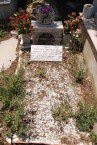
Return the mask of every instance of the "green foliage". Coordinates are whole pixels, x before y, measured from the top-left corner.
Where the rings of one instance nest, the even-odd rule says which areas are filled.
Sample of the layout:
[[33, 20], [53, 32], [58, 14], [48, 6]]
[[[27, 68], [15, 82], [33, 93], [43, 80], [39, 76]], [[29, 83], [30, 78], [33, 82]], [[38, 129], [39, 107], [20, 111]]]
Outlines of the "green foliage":
[[45, 77], [46, 77], [46, 72], [47, 72], [46, 68], [41, 68], [36, 74], [36, 76], [40, 78]]
[[0, 38], [3, 38], [5, 35], [4, 31], [1, 29], [0, 30]]
[[4, 113], [4, 117], [3, 122], [5, 126], [6, 130], [6, 133], [5, 134], [10, 137], [15, 133], [19, 132], [18, 133], [18, 135], [21, 129], [21, 127], [23, 127], [22, 119], [23, 115], [23, 111], [22, 113], [21, 110], [16, 110], [18, 111], [8, 112], [10, 111], [5, 111]]
[[53, 116], [56, 120], [61, 121], [67, 121], [65, 120], [69, 117], [72, 117], [73, 115], [72, 110], [67, 101], [63, 103], [61, 103], [59, 107], [55, 108], [52, 110], [53, 114]]
[[80, 69], [80, 70], [76, 72], [75, 76], [76, 80], [78, 83], [82, 83], [82, 82], [84, 78], [85, 74], [83, 69]]
[[17, 75], [13, 75], [9, 77], [10, 76], [6, 76], [3, 72], [2, 77], [3, 81], [0, 85], [0, 99], [3, 103], [4, 104], [4, 108], [2, 109], [7, 109], [9, 108], [11, 103], [15, 101], [17, 97], [18, 102], [20, 98], [21, 99], [22, 99], [24, 95], [24, 91], [23, 87], [24, 89], [24, 83], [25, 85], [24, 81], [23, 76], [22, 78], [20, 71]]
[[78, 115], [77, 116], [77, 126], [81, 131], [85, 131], [89, 132], [89, 136], [93, 144], [94, 145], [96, 145], [97, 143], [97, 135], [92, 131], [94, 123], [97, 122], [97, 108], [94, 107], [86, 104], [81, 104], [80, 111]]
[[21, 135], [24, 134], [25, 130], [26, 126], [25, 128], [23, 121], [24, 115], [24, 103], [25, 103], [23, 99], [24, 99], [25, 91], [24, 93], [24, 88], [25, 82], [23, 78], [23, 70], [21, 69], [16, 75], [8, 76], [7, 77], [3, 71], [2, 74], [2, 80], [0, 86], [0, 101], [2, 101], [3, 105], [2, 112], [3, 110], [3, 120], [4, 130], [6, 135], [12, 138], [12, 137], [15, 133], [19, 135], [19, 136], [23, 136]]
[[94, 145], [96, 145], [97, 143], [97, 135], [94, 133], [92, 132], [94, 131], [90, 131], [90, 138]]
[[33, 2], [33, 0], [27, 0], [28, 4], [29, 3]]
[[73, 113], [71, 108], [68, 103], [69, 102], [65, 102], [61, 104], [60, 105], [60, 106], [53, 109], [52, 112], [54, 113], [52, 113], [55, 120], [60, 121], [66, 121], [69, 117], [73, 117], [76, 118], [76, 124], [80, 131], [82, 131], [89, 132], [91, 141], [95, 144], [97, 144], [97, 135], [92, 131], [94, 123], [97, 121], [97, 107], [92, 107], [94, 106], [82, 103], [79, 103], [79, 110], [77, 112]]
[[94, 124], [97, 120], [97, 108], [94, 107], [90, 105], [80, 103], [79, 105], [80, 105], [79, 111], [77, 115], [77, 127], [82, 131], [89, 131], [90, 132], [93, 127]]

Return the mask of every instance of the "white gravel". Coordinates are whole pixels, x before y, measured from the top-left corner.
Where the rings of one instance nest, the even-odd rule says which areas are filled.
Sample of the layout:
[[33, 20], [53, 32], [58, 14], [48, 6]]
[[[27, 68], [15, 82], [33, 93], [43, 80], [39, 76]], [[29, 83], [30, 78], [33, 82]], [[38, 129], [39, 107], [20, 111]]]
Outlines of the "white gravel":
[[[26, 70], [25, 74], [25, 78], [27, 82], [25, 90], [26, 90], [27, 105], [25, 109], [28, 115], [27, 115], [30, 121], [30, 130], [31, 136], [29, 140], [26, 141], [32, 142], [54, 144], [69, 144], [88, 145], [88, 144], [81, 142], [81, 136], [79, 131], [76, 127], [76, 120], [69, 118], [67, 122], [66, 123], [55, 121], [52, 115], [52, 109], [59, 105], [66, 100], [69, 104], [71, 107], [74, 113], [77, 109], [77, 105], [80, 99], [80, 92], [78, 92], [77, 88], [73, 84], [70, 78], [69, 73], [67, 67], [66, 69], [65, 61], [64, 61], [60, 63], [54, 63], [50, 62], [46, 63], [38, 62], [40, 63], [34, 63], [34, 62], [27, 67]], [[46, 68], [47, 72], [46, 74], [46, 78], [40, 78], [35, 76], [35, 75], [39, 70], [41, 68]]]

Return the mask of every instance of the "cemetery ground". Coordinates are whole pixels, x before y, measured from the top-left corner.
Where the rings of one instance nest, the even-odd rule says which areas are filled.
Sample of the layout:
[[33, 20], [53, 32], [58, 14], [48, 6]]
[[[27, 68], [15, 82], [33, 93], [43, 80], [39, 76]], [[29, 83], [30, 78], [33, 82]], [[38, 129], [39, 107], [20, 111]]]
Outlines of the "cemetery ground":
[[[24, 107], [21, 110], [24, 108], [24, 119], [22, 119], [21, 125], [25, 122], [27, 129], [25, 132], [24, 140], [27, 142], [45, 143], [54, 144], [78, 145], [82, 144], [85, 145], [92, 144], [90, 138], [96, 142], [96, 136], [92, 134], [93, 125], [96, 120], [96, 110], [94, 110], [96, 105], [96, 101], [92, 84], [83, 56], [82, 52], [74, 52], [71, 50], [63, 49], [63, 58], [62, 62], [33, 62], [29, 61], [30, 59], [30, 52], [25, 51], [21, 56], [21, 63], [25, 65], [22, 75], [24, 82], [22, 88], [25, 92], [18, 101], [19, 105], [15, 102], [17, 105], [14, 106], [15, 111], [17, 111], [21, 101], [26, 103]], [[17, 64], [17, 58], [8, 70], [4, 72], [11, 77], [15, 72]], [[3, 124], [4, 133], [11, 128], [10, 126]], [[20, 87], [16, 90], [20, 89], [21, 91], [21, 82], [15, 81], [17, 82], [16, 86]], [[2, 75], [0, 75], [0, 82], [2, 82]], [[84, 106], [79, 102], [85, 103], [85, 106]], [[89, 132], [92, 135], [89, 139]], [[13, 112], [13, 108], [11, 111], [9, 108], [9, 112]], [[93, 107], [93, 109], [90, 109], [91, 104]], [[15, 133], [19, 133], [16, 131], [15, 129]], [[11, 88], [13, 85], [11, 83]], [[21, 74], [20, 77], [21, 79]]]
[[[10, 67], [5, 72], [4, 69], [0, 75], [0, 99], [3, 103], [3, 107], [1, 111], [0, 119], [0, 126], [1, 136], [0, 143], [4, 145], [8, 144], [5, 140], [7, 135], [13, 138], [13, 134], [17, 134], [24, 142], [28, 142], [52, 144], [77, 145], [88, 145], [97, 144], [97, 136], [92, 132], [94, 124], [97, 119], [97, 114], [96, 107], [97, 103], [92, 84], [93, 84], [90, 78], [84, 58], [82, 52], [75, 52], [71, 50], [64, 48], [63, 51], [63, 58], [62, 62], [30, 62], [30, 51], [25, 51], [21, 54], [20, 59], [17, 57]], [[19, 60], [22, 60], [21, 61], [21, 67], [20, 71], [16, 75], [16, 71]], [[19, 49], [16, 50], [19, 52]]]

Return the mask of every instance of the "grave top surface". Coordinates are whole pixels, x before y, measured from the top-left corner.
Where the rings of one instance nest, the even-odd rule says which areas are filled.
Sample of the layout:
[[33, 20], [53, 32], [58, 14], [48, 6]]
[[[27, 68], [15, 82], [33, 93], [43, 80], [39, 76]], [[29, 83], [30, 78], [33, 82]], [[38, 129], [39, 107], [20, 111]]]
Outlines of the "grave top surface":
[[90, 18], [92, 19], [84, 19], [83, 17], [82, 21], [83, 19], [84, 26], [87, 31], [88, 34], [87, 37], [88, 35], [95, 48], [95, 49], [97, 53], [97, 26], [94, 21], [94, 19]]
[[32, 20], [31, 23], [32, 24], [34, 28], [43, 29], [48, 29], [46, 28], [52, 29], [56, 28], [63, 29], [63, 26], [62, 21], [54, 21], [52, 24], [48, 25], [42, 25], [37, 22], [38, 21]]
[[63, 46], [59, 46], [47, 45], [31, 45], [31, 56], [30, 60], [33, 61], [62, 61], [62, 58]]

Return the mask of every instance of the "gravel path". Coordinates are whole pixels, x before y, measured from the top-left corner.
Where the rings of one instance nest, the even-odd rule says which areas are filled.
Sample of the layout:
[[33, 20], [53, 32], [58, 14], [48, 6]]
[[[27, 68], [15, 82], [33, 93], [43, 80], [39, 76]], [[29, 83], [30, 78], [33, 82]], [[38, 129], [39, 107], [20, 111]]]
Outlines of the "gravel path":
[[[26, 91], [26, 96], [28, 104], [25, 109], [28, 115], [28, 117], [30, 121], [30, 126], [31, 136], [29, 141], [32, 142], [39, 142], [53, 144], [58, 144], [66, 142], [66, 143], [73, 144], [79, 144], [81, 141], [81, 134], [77, 128], [76, 129], [75, 120], [71, 118], [70, 117], [66, 123], [55, 121], [52, 115], [52, 109], [61, 104], [62, 102], [67, 101], [71, 107], [74, 113], [77, 109], [77, 105], [80, 99], [80, 93], [82, 92], [78, 92], [77, 88], [73, 85], [73, 83], [70, 78], [69, 73], [64, 59], [61, 63], [45, 62], [34, 62], [29, 65], [26, 69], [25, 76], [26, 82], [27, 80]], [[40, 78], [37, 74], [39, 71], [44, 69], [45, 67], [46, 72], [45, 77]]]

